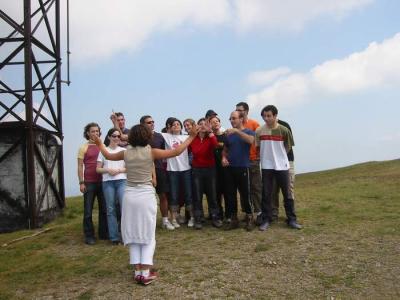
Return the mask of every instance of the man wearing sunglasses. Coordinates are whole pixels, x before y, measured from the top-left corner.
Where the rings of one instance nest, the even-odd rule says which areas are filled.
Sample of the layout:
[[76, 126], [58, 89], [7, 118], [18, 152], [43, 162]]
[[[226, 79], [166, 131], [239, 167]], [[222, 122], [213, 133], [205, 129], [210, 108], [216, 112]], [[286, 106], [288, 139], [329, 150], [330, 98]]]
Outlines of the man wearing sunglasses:
[[[166, 193], [170, 192], [169, 191], [169, 185], [168, 180], [167, 173], [162, 160], [155, 160], [154, 162], [156, 177], [156, 186], [155, 186], [160, 202], [160, 209], [162, 217], [162, 228], [169, 230], [174, 230], [175, 228], [170, 222], [168, 218], [168, 202]], [[154, 130], [155, 127], [153, 118], [149, 115], [145, 115], [140, 118], [140, 123], [150, 129], [153, 134], [150, 144], [151, 148], [161, 149], [165, 149], [165, 141], [163, 136], [159, 133]]]

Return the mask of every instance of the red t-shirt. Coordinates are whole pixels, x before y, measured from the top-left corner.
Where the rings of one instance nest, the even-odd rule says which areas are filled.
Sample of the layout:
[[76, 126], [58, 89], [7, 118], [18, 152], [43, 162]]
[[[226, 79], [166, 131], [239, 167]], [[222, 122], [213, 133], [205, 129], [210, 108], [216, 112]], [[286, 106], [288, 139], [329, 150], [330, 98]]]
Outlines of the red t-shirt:
[[102, 180], [102, 175], [96, 172], [97, 160], [100, 150], [95, 144], [90, 144], [88, 143], [80, 147], [78, 154], [78, 158], [83, 160], [84, 170], [84, 181], [90, 183], [101, 182]]
[[217, 138], [213, 135], [212, 137], [207, 136], [202, 139], [198, 136], [193, 140], [188, 149], [192, 152], [193, 158], [192, 163], [192, 167], [197, 168], [214, 167], [215, 165], [214, 149], [218, 144]]

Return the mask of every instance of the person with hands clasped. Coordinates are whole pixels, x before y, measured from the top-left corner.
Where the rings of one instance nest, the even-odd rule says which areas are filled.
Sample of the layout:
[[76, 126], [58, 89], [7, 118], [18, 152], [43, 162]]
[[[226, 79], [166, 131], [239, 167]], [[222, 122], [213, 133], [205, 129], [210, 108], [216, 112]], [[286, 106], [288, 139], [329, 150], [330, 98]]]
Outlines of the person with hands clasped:
[[[102, 174], [103, 180], [102, 187], [107, 209], [107, 219], [109, 234], [109, 238], [113, 245], [118, 245], [121, 241], [118, 227], [118, 215], [120, 215], [119, 210], [122, 204], [122, 200], [124, 193], [126, 182], [126, 172], [125, 163], [123, 160], [117, 161], [106, 160], [103, 155], [99, 153], [96, 170], [98, 174]], [[107, 151], [111, 153], [116, 153], [127, 149], [118, 146], [121, 135], [119, 131], [113, 128], [108, 131], [107, 135], [109, 142], [107, 146]]]
[[208, 203], [208, 209], [213, 226], [218, 228], [222, 226], [222, 222], [219, 216], [219, 211], [216, 199], [216, 175], [214, 151], [218, 144], [217, 138], [212, 132], [209, 121], [202, 117], [197, 123], [199, 127], [199, 132], [197, 136], [193, 141], [189, 147], [189, 149], [193, 155], [192, 166], [193, 196], [194, 204], [195, 229], [202, 229], [202, 224], [201, 219], [203, 208], [203, 194], [205, 191]]
[[92, 218], [93, 204], [96, 197], [98, 201], [98, 208], [99, 212], [98, 219], [98, 235], [100, 239], [108, 240], [107, 227], [107, 211], [102, 189], [102, 176], [96, 172], [97, 160], [100, 151], [94, 142], [95, 139], [99, 139], [101, 132], [98, 124], [93, 122], [85, 125], [83, 136], [88, 142], [81, 146], [78, 153], [78, 175], [80, 190], [83, 194], [84, 204], [83, 229], [85, 238], [85, 243], [89, 245], [95, 244], [95, 234]]
[[246, 214], [246, 230], [250, 231], [250, 230], [254, 229], [253, 210], [250, 199], [249, 166], [250, 166], [249, 155], [250, 147], [254, 141], [255, 132], [243, 126], [243, 113], [237, 111], [233, 111], [230, 116], [230, 120], [232, 128], [225, 130], [226, 138], [222, 155], [222, 165], [226, 167], [225, 178], [225, 193], [227, 208], [227, 215], [231, 220], [226, 229], [234, 229], [239, 227], [239, 224], [237, 215], [238, 211], [237, 202], [237, 192], [239, 190], [241, 205]]
[[121, 223], [121, 232], [124, 244], [129, 246], [130, 264], [134, 265], [134, 280], [138, 283], [146, 285], [152, 282], [157, 278], [158, 274], [149, 270], [153, 264], [153, 259], [156, 242], [155, 237], [157, 206], [157, 202], [156, 193], [152, 183], [152, 174], [154, 167], [154, 160], [159, 159], [164, 159], [176, 156], [182, 153], [190, 144], [197, 134], [197, 128], [193, 128], [188, 138], [182, 143], [174, 148], [166, 150], [152, 148], [149, 144], [152, 139], [152, 131], [147, 127], [141, 124], [133, 126], [130, 130], [128, 138], [129, 145], [126, 151], [122, 151], [115, 153], [109, 153], [100, 138], [96, 137], [95, 141], [104, 157], [109, 160], [125, 160], [127, 175], [127, 183], [123, 199]]

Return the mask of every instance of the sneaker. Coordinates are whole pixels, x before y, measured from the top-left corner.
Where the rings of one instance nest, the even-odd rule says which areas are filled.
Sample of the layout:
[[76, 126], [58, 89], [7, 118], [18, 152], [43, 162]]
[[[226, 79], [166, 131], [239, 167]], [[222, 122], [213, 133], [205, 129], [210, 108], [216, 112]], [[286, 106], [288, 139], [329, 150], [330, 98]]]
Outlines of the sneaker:
[[143, 277], [142, 275], [134, 275], [134, 281], [139, 284], [142, 283]]
[[145, 276], [140, 276], [142, 277], [141, 279], [141, 283], [145, 285], [149, 285], [151, 283], [155, 280], [157, 279], [158, 275], [158, 273], [153, 271], [150, 271], [148, 276], [147, 277]]
[[162, 228], [165, 229], [170, 230], [174, 230], [175, 228], [168, 219], [166, 222], [165, 220], [162, 224]]
[[95, 238], [91, 237], [87, 237], [86, 239], [85, 237], [85, 243], [88, 245], [94, 245], [96, 242]]
[[199, 220], [194, 223], [194, 228], [198, 230], [201, 230], [203, 225], [202, 226], [202, 222]]
[[289, 227], [295, 229], [302, 229], [302, 226], [295, 221], [293, 220], [294, 221], [290, 221], [288, 224]]
[[180, 224], [185, 224], [186, 222], [186, 220], [185, 216], [180, 216], [182, 215], [178, 214], [176, 219], [179, 225]]
[[262, 231], [266, 231], [268, 228], [270, 224], [268, 223], [270, 222], [265, 222], [259, 226], [259, 230]]
[[215, 228], [219, 228], [223, 226], [223, 222], [217, 217], [213, 217], [212, 220], [212, 226], [217, 227]]
[[173, 219], [171, 223], [172, 225], [175, 229], [180, 228], [180, 226], [176, 219]]
[[261, 226], [259, 225], [263, 224], [263, 220], [262, 215], [261, 213], [257, 215], [255, 223], [257, 226]]
[[192, 217], [191, 217], [188, 222], [187, 226], [190, 228], [194, 227], [195, 223], [195, 219]]

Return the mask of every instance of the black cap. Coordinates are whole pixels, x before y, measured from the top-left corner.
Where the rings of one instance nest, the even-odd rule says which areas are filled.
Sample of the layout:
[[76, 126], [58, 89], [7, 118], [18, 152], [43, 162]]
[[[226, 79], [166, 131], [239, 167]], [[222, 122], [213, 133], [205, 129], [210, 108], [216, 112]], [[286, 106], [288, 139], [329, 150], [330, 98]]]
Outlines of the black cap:
[[208, 118], [212, 116], [214, 116], [218, 115], [216, 112], [211, 109], [207, 111], [205, 117]]

